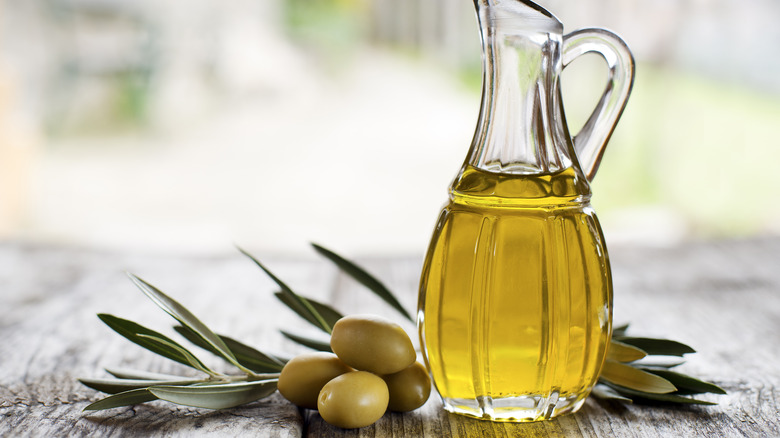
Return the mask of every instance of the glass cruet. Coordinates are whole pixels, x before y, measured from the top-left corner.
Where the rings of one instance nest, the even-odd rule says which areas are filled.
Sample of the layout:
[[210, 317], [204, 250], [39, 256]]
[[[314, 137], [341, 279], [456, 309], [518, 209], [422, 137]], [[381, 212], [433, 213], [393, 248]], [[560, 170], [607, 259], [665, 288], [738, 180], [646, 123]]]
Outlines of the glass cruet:
[[[483, 91], [478, 125], [464, 164], [450, 187], [449, 203], [442, 210], [432, 238], [421, 277], [418, 313], [418, 325], [424, 357], [446, 411], [497, 421], [534, 421], [548, 419], [579, 409], [595, 383], [603, 364], [612, 328], [612, 286], [609, 260], [600, 226], [590, 203], [590, 182], [598, 168], [606, 144], [624, 108], [632, 86], [635, 65], [629, 49], [619, 37], [603, 29], [582, 29], [563, 36], [563, 24], [544, 8], [525, 0], [475, 0], [483, 51]], [[559, 77], [564, 67], [581, 55], [590, 52], [600, 54], [608, 64], [608, 83], [592, 114], [578, 134], [570, 136], [563, 110]]]

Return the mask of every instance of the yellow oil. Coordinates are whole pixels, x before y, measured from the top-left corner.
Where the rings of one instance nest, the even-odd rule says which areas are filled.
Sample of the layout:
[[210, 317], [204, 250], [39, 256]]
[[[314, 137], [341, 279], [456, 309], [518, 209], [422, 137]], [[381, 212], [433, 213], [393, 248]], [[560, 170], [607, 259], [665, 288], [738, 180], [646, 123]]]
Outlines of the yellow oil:
[[496, 174], [467, 166], [453, 186], [450, 202], [443, 210], [433, 236], [422, 274], [420, 301], [420, 333], [426, 360], [437, 388], [448, 410], [481, 418], [502, 421], [536, 421], [575, 411], [580, 407], [596, 380], [604, 360], [611, 329], [611, 278], [608, 259], [599, 224], [589, 204], [590, 192], [586, 180], [572, 168], [556, 173], [536, 175], [516, 175]]

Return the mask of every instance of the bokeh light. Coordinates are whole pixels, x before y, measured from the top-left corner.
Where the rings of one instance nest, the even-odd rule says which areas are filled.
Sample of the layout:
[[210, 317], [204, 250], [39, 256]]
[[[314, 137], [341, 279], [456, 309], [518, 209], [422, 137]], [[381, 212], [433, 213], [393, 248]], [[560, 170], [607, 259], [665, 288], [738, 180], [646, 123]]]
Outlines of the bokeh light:
[[[449, 183], [464, 159], [476, 123], [480, 96], [480, 52], [472, 2], [465, 0], [197, 0], [182, 2], [168, 0], [0, 0], [0, 240], [176, 252], [233, 251], [233, 243], [266, 252], [301, 253], [312, 240], [340, 250], [372, 254], [423, 254]], [[774, 131], [780, 119], [780, 28], [772, 21], [780, 16], [780, 4], [773, 0], [541, 1], [571, 29], [604, 26], [623, 36], [636, 55], [637, 71], [634, 93], [611, 142], [594, 185], [594, 203], [609, 243], [672, 244], [687, 239], [724, 238], [780, 234], [780, 210], [774, 166], [780, 155], [780, 141]], [[596, 57], [575, 62], [563, 75], [566, 108], [574, 131], [584, 121], [603, 88], [604, 68]]]

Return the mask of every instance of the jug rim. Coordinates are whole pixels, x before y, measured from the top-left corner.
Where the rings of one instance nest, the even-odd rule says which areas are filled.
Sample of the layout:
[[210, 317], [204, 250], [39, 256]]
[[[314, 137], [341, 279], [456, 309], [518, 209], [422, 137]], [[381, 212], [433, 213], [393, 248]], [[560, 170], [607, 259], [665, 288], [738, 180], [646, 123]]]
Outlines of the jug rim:
[[[507, 27], [558, 33], [563, 33], [563, 23], [553, 14], [543, 7], [529, 0], [473, 0], [478, 11], [481, 7], [486, 8], [488, 24], [498, 27]], [[511, 22], [511, 26], [506, 25]]]

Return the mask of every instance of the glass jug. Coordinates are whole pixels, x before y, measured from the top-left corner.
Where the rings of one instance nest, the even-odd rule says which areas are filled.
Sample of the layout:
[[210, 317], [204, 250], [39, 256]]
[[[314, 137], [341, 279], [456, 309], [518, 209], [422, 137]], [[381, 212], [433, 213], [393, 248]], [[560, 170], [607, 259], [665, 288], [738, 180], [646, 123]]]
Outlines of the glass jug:
[[[542, 7], [526, 0], [475, 0], [483, 48], [483, 90], [478, 126], [464, 164], [450, 188], [449, 203], [443, 208], [432, 237], [421, 278], [418, 314], [418, 326], [425, 359], [446, 411], [497, 421], [532, 421], [548, 419], [579, 410], [599, 376], [611, 335], [612, 289], [609, 261], [600, 226], [590, 204], [590, 182], [598, 167], [605, 146], [621, 114], [632, 87], [634, 70], [633, 57], [622, 39], [603, 29], [582, 29], [564, 36], [562, 23]], [[590, 51], [602, 55], [609, 67], [607, 86], [592, 115], [576, 136], [570, 136], [563, 111], [559, 77], [563, 68], [579, 56]]]

